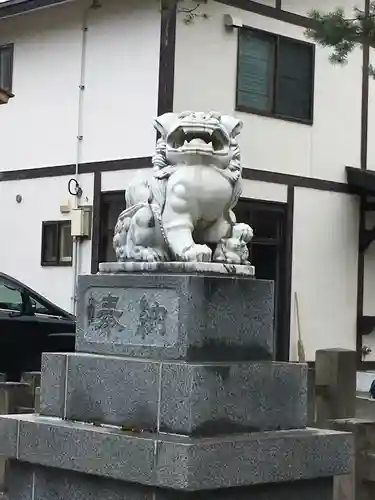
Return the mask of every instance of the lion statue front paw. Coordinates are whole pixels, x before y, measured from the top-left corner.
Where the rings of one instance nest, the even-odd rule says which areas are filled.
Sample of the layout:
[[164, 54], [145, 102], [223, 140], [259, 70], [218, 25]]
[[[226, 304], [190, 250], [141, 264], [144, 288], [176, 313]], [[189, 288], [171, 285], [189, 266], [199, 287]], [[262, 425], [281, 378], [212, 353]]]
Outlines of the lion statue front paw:
[[212, 253], [211, 249], [207, 245], [194, 244], [185, 251], [181, 257], [183, 261], [196, 262], [211, 262]]

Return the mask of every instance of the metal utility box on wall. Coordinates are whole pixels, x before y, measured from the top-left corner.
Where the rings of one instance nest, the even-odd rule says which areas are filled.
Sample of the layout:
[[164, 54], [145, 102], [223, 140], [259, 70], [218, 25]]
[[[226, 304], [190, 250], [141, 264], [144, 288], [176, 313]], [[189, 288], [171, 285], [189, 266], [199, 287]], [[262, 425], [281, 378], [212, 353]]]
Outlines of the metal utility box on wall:
[[62, 214], [66, 214], [70, 213], [71, 209], [71, 205], [70, 200], [69, 198], [65, 198], [60, 200], [60, 211]]
[[72, 237], [91, 238], [91, 222], [92, 206], [85, 206], [81, 207], [72, 210], [71, 217], [71, 233]]

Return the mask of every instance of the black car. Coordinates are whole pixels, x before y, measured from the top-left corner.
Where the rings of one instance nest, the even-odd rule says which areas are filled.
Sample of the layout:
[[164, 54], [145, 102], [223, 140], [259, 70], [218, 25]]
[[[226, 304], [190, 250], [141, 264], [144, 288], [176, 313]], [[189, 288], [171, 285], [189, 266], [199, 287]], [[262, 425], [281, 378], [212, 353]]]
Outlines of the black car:
[[39, 371], [41, 367], [41, 353], [46, 352], [73, 352], [75, 347], [75, 335], [76, 323], [75, 316], [55, 305], [30, 288], [6, 274], [0, 273], [0, 373], [5, 373], [8, 380], [19, 381], [22, 371]]

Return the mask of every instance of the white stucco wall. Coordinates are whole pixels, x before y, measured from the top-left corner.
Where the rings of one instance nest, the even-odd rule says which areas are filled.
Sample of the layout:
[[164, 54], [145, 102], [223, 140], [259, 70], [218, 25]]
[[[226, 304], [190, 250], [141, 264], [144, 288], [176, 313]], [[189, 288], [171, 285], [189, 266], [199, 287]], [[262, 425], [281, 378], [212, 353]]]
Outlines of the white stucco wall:
[[287, 187], [286, 185], [256, 181], [244, 179], [242, 182], [242, 198], [249, 199], [255, 199], [267, 201], [273, 201], [282, 202], [286, 203], [287, 199]]
[[1, 107], [0, 120], [0, 127], [2, 134], [0, 156], [0, 170], [10, 170], [61, 164], [73, 163], [75, 158], [77, 127], [77, 112], [81, 35], [80, 31], [81, 3], [72, 3], [49, 9], [38, 11], [8, 19], [0, 20], [0, 44], [14, 43], [13, 80], [13, 91], [16, 95], [8, 104]]
[[[248, 199], [256, 199], [270, 201], [287, 202], [287, 186], [280, 184], [262, 182], [243, 179], [242, 184], [242, 197]], [[141, 170], [129, 170], [121, 171], [103, 172], [102, 174], [101, 187], [103, 192], [108, 192], [126, 189], [135, 176], [140, 174], [145, 176], [146, 172], [151, 172], [152, 169], [143, 169]]]
[[[73, 274], [72, 267], [41, 267], [41, 247], [42, 221], [59, 220], [69, 219], [70, 215], [64, 215], [60, 213], [60, 201], [69, 197], [67, 193], [67, 184], [70, 177], [60, 177], [18, 181], [0, 182], [0, 197], [1, 217], [0, 221], [1, 235], [0, 255], [1, 271], [6, 273], [18, 279], [59, 305], [70, 310]], [[80, 183], [83, 190], [82, 204], [93, 205], [93, 174], [80, 175]], [[80, 264], [80, 273], [90, 273], [91, 261], [91, 241], [84, 241], [81, 245]], [[22, 195], [22, 201], [19, 205], [16, 201], [16, 194]]]
[[355, 197], [344, 194], [300, 188], [295, 189], [293, 255], [292, 292], [291, 333], [290, 355], [292, 360], [297, 360], [297, 344], [298, 334], [294, 295], [297, 291], [299, 305], [301, 333], [308, 361], [314, 361], [316, 349], [340, 347], [355, 350], [356, 344], [358, 225], [358, 201]]
[[102, 8], [94, 12], [89, 21], [86, 75], [87, 79], [87, 92], [85, 92], [84, 115], [84, 144], [82, 161], [99, 161], [103, 159], [112, 159], [149, 156], [153, 154], [156, 134], [153, 128], [152, 119], [157, 113], [158, 94], [160, 31], [160, 12], [159, 3], [154, 0], [141, 1], [137, 0], [105, 0]]
[[[359, 166], [360, 154], [361, 51], [357, 50], [351, 56], [348, 65], [344, 67], [332, 66], [328, 59], [329, 51], [318, 47], [316, 51], [314, 124], [310, 126], [246, 113], [235, 112], [236, 67], [237, 55], [237, 30], [229, 32], [224, 28], [223, 17], [227, 13], [239, 18], [246, 25], [298, 39], [305, 40], [303, 28], [210, 1], [203, 7], [210, 19], [198, 19], [186, 26], [183, 15], [179, 13], [176, 40], [176, 79], [174, 105], [176, 111], [187, 109], [213, 109], [236, 115], [245, 122], [241, 140], [243, 162], [248, 167], [346, 182], [344, 165]], [[311, 9], [312, 0], [305, 5], [307, 11]], [[201, 79], [204, 74], [204, 85]]]
[[[375, 245], [373, 242], [366, 251], [364, 257], [364, 279], [363, 302], [363, 315], [375, 316]], [[375, 83], [374, 79], [369, 77], [369, 101], [368, 124], [368, 138], [367, 161], [367, 168], [375, 172]], [[375, 332], [372, 332], [370, 335], [362, 337], [362, 344], [372, 349], [371, 353], [363, 358], [364, 361], [375, 361]], [[375, 224], [375, 212], [369, 212], [366, 218], [366, 225], [367, 229], [371, 229]], [[375, 62], [375, 50], [370, 48], [370, 60], [373, 65]]]
[[151, 167], [150, 169], [134, 170], [115, 171], [107, 172], [102, 172], [101, 188], [103, 192], [117, 191], [121, 190], [125, 190], [134, 177], [141, 174], [142, 175], [147, 172], [151, 172]]
[[[15, 97], [5, 106], [1, 106], [0, 121], [1, 139], [0, 170], [9, 170], [75, 163], [82, 46], [82, 21], [90, 0], [78, 0], [60, 6], [36, 11], [0, 21], [0, 44], [14, 43], [14, 67], [13, 90]], [[82, 162], [152, 155], [155, 139], [155, 135], [150, 118], [155, 115], [157, 108], [160, 32], [160, 12], [158, 3], [153, 0], [103, 0], [101, 9], [90, 11], [87, 22], [88, 27], [85, 63], [85, 87], [82, 114]]]
[[364, 10], [364, 0], [353, 1], [349, 0], [302, 0], [304, 1], [296, 0], [281, 0], [281, 8], [286, 11], [294, 13], [305, 16], [313, 9], [315, 9], [324, 12], [329, 12], [334, 10], [338, 7], [343, 8], [347, 16], [353, 15], [353, 8], [357, 7]]
[[[77, 161], [78, 102], [81, 67], [83, 19], [91, 0], [78, 0], [60, 6], [36, 11], [0, 21], [0, 44], [14, 43], [13, 99], [0, 109], [0, 171], [73, 164]], [[87, 21], [88, 29], [85, 53], [84, 80], [85, 87], [82, 109], [82, 136], [80, 162], [99, 161], [152, 155], [156, 136], [150, 119], [157, 113], [160, 33], [160, 5], [153, 0], [103, 0], [101, 9], [89, 11]], [[61, 306], [70, 309], [73, 273], [70, 267], [40, 267], [42, 221], [69, 218], [59, 212], [59, 200], [68, 196], [67, 188], [68, 176], [21, 181], [0, 182], [0, 225], [1, 237], [0, 254], [1, 270], [21, 280]], [[79, 272], [84, 273], [90, 272], [91, 260], [91, 241], [82, 243]], [[93, 188], [93, 174], [79, 176], [87, 204], [92, 204]], [[21, 194], [24, 200], [18, 205], [15, 200], [16, 194]]]
[[266, 5], [272, 7], [276, 7], [276, 0], [256, 0], [257, 3], [262, 3], [260, 4]]
[[[368, 125], [368, 149], [367, 168], [371, 170], [375, 170], [375, 80], [370, 77], [369, 80], [369, 102]], [[375, 63], [375, 50], [370, 48], [370, 61], [373, 66]]]
[[[366, 316], [375, 316], [375, 243], [371, 243], [365, 253], [364, 258], [364, 279], [363, 302], [363, 314]], [[363, 358], [364, 361], [375, 361], [375, 332], [372, 332], [368, 335], [362, 337], [362, 344], [372, 349], [371, 353]], [[366, 228], [369, 229], [373, 227], [375, 223], [375, 213], [368, 213], [366, 219]]]

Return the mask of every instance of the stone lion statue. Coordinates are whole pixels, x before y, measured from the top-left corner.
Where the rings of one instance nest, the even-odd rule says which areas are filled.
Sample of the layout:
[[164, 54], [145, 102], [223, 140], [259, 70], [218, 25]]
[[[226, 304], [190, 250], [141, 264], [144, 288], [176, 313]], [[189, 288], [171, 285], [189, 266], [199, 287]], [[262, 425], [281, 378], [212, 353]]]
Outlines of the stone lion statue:
[[254, 235], [251, 227], [246, 224], [237, 223], [233, 210], [241, 194], [241, 173], [240, 150], [236, 139], [242, 127], [242, 122], [232, 117], [212, 112], [184, 112], [180, 114], [167, 113], [155, 119], [154, 125], [160, 135], [153, 158], [153, 173], [147, 172], [136, 176], [126, 192], [126, 208], [120, 215], [116, 225], [113, 243], [118, 261], [179, 261], [202, 262], [214, 261], [235, 264], [249, 264], [247, 245]]

